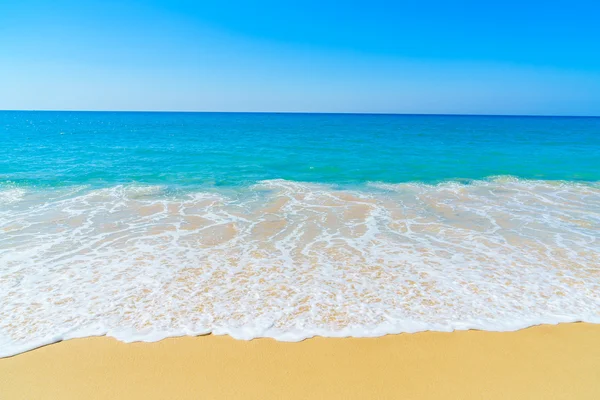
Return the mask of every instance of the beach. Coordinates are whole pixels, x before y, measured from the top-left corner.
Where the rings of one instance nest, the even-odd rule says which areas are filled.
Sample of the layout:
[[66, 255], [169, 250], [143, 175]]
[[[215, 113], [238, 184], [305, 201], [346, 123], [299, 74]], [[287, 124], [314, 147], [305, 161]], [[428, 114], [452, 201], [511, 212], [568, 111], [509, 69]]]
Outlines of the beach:
[[199, 399], [420, 399], [600, 399], [600, 325], [576, 323], [538, 326], [514, 332], [459, 331], [450, 333], [434, 332], [393, 335], [376, 338], [314, 338], [295, 343], [279, 342], [271, 339], [235, 340], [228, 336], [209, 336], [169, 338], [155, 343], [124, 343], [105, 337], [68, 340], [0, 360], [0, 391], [2, 400], [25, 399]]
[[600, 119], [590, 118], [293, 114], [29, 112], [0, 112], [0, 161], [0, 314], [0, 399], [185, 399], [189, 398], [460, 399], [600, 398], [600, 150]]
[[600, 58], [594, 50], [600, 42], [600, 0], [565, 4], [526, 2], [456, 4], [447, 2], [304, 2], [100, 1], [12, 1], [0, 2], [0, 166], [0, 400], [317, 400], [553, 400], [600, 400]]

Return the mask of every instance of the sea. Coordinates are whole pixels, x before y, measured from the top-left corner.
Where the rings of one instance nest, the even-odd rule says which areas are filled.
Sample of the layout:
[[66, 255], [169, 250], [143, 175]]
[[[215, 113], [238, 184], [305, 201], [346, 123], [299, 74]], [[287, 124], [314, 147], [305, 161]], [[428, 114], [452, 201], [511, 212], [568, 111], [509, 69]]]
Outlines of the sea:
[[409, 332], [466, 330], [511, 331], [534, 325], [580, 321], [600, 323], [600, 118], [341, 114], [117, 112], [49, 112], [1, 111], [0, 116], [0, 356], [10, 356], [64, 339], [105, 335], [124, 341], [154, 341], [173, 336], [215, 334], [246, 340], [261, 337], [297, 342], [315, 335], [329, 337], [369, 337]]

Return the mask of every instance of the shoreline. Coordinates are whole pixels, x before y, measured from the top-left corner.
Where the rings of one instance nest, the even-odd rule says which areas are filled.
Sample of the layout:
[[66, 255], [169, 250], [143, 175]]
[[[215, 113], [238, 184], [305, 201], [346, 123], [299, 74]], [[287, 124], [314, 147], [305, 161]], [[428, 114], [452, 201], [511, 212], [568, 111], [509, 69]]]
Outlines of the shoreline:
[[112, 339], [124, 344], [145, 343], [150, 344], [172, 339], [188, 337], [225, 336], [237, 341], [270, 340], [285, 343], [298, 343], [314, 339], [376, 339], [389, 336], [422, 334], [420, 333], [449, 333], [473, 331], [478, 332], [493, 332], [497, 333], [510, 332], [515, 332], [541, 326], [553, 326], [569, 324], [600, 324], [600, 319], [592, 318], [583, 318], [581, 319], [567, 319], [547, 322], [520, 324], [501, 329], [473, 327], [455, 327], [451, 329], [415, 328], [413, 330], [391, 331], [384, 333], [367, 333], [344, 330], [340, 331], [322, 333], [314, 333], [309, 335], [291, 339], [285, 336], [238, 336], [238, 332], [225, 331], [219, 328], [218, 333], [211, 331], [196, 333], [189, 333], [173, 334], [168, 336], [156, 335], [147, 336], [141, 335], [136, 335], [129, 337], [114, 335], [114, 332], [101, 333], [97, 331], [92, 331], [87, 334], [67, 335], [61, 337], [57, 336], [51, 341], [42, 341], [37, 344], [21, 346], [18, 351], [7, 353], [0, 352], [0, 360], [15, 357], [45, 347], [67, 341], [101, 338]]
[[569, 323], [556, 325], [542, 325], [511, 332], [474, 331], [436, 332], [391, 335], [375, 338], [313, 338], [293, 343], [264, 339], [245, 341], [214, 335], [170, 338], [155, 342], [124, 343], [108, 337], [94, 337], [62, 341], [0, 360], [0, 390], [3, 399], [103, 399], [116, 398], [133, 399], [194, 398], [286, 399], [325, 398], [329, 399], [400, 398], [441, 399], [527, 399], [534, 398], [557, 399], [600, 399], [600, 324]]

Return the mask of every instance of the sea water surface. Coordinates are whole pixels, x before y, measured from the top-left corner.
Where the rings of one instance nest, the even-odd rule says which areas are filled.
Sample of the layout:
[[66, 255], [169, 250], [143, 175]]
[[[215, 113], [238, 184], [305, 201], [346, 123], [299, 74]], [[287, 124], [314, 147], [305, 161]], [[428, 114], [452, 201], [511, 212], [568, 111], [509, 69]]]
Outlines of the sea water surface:
[[372, 115], [309, 114], [35, 112], [0, 112], [0, 356], [7, 356], [67, 338], [107, 334], [123, 341], [151, 341], [177, 335], [226, 334], [242, 339], [265, 337], [293, 341], [313, 336], [376, 336], [391, 333], [458, 329], [513, 330], [537, 324], [576, 321], [600, 322], [600, 118]]

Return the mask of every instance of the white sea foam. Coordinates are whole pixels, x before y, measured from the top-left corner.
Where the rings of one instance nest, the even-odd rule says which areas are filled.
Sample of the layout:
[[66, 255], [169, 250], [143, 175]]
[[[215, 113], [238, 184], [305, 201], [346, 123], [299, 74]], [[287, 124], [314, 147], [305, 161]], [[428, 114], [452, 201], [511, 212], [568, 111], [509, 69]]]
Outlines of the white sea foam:
[[25, 190], [20, 188], [8, 188], [4, 190], [0, 189], [0, 205], [5, 205], [12, 204], [18, 202], [23, 198], [25, 194]]
[[337, 190], [329, 186], [277, 180], [263, 182], [243, 190], [226, 192], [206, 191], [176, 196], [164, 192], [160, 187], [120, 186], [98, 190], [80, 188], [48, 193], [0, 193], [0, 356], [8, 356], [63, 339], [106, 334], [124, 341], [152, 341], [171, 336], [215, 333], [246, 339], [265, 336], [292, 342], [313, 336], [376, 336], [391, 333], [458, 329], [513, 330], [536, 324], [575, 321], [600, 322], [600, 189], [598, 185], [499, 178], [470, 184], [446, 183], [438, 185], [374, 183], [363, 189]]

